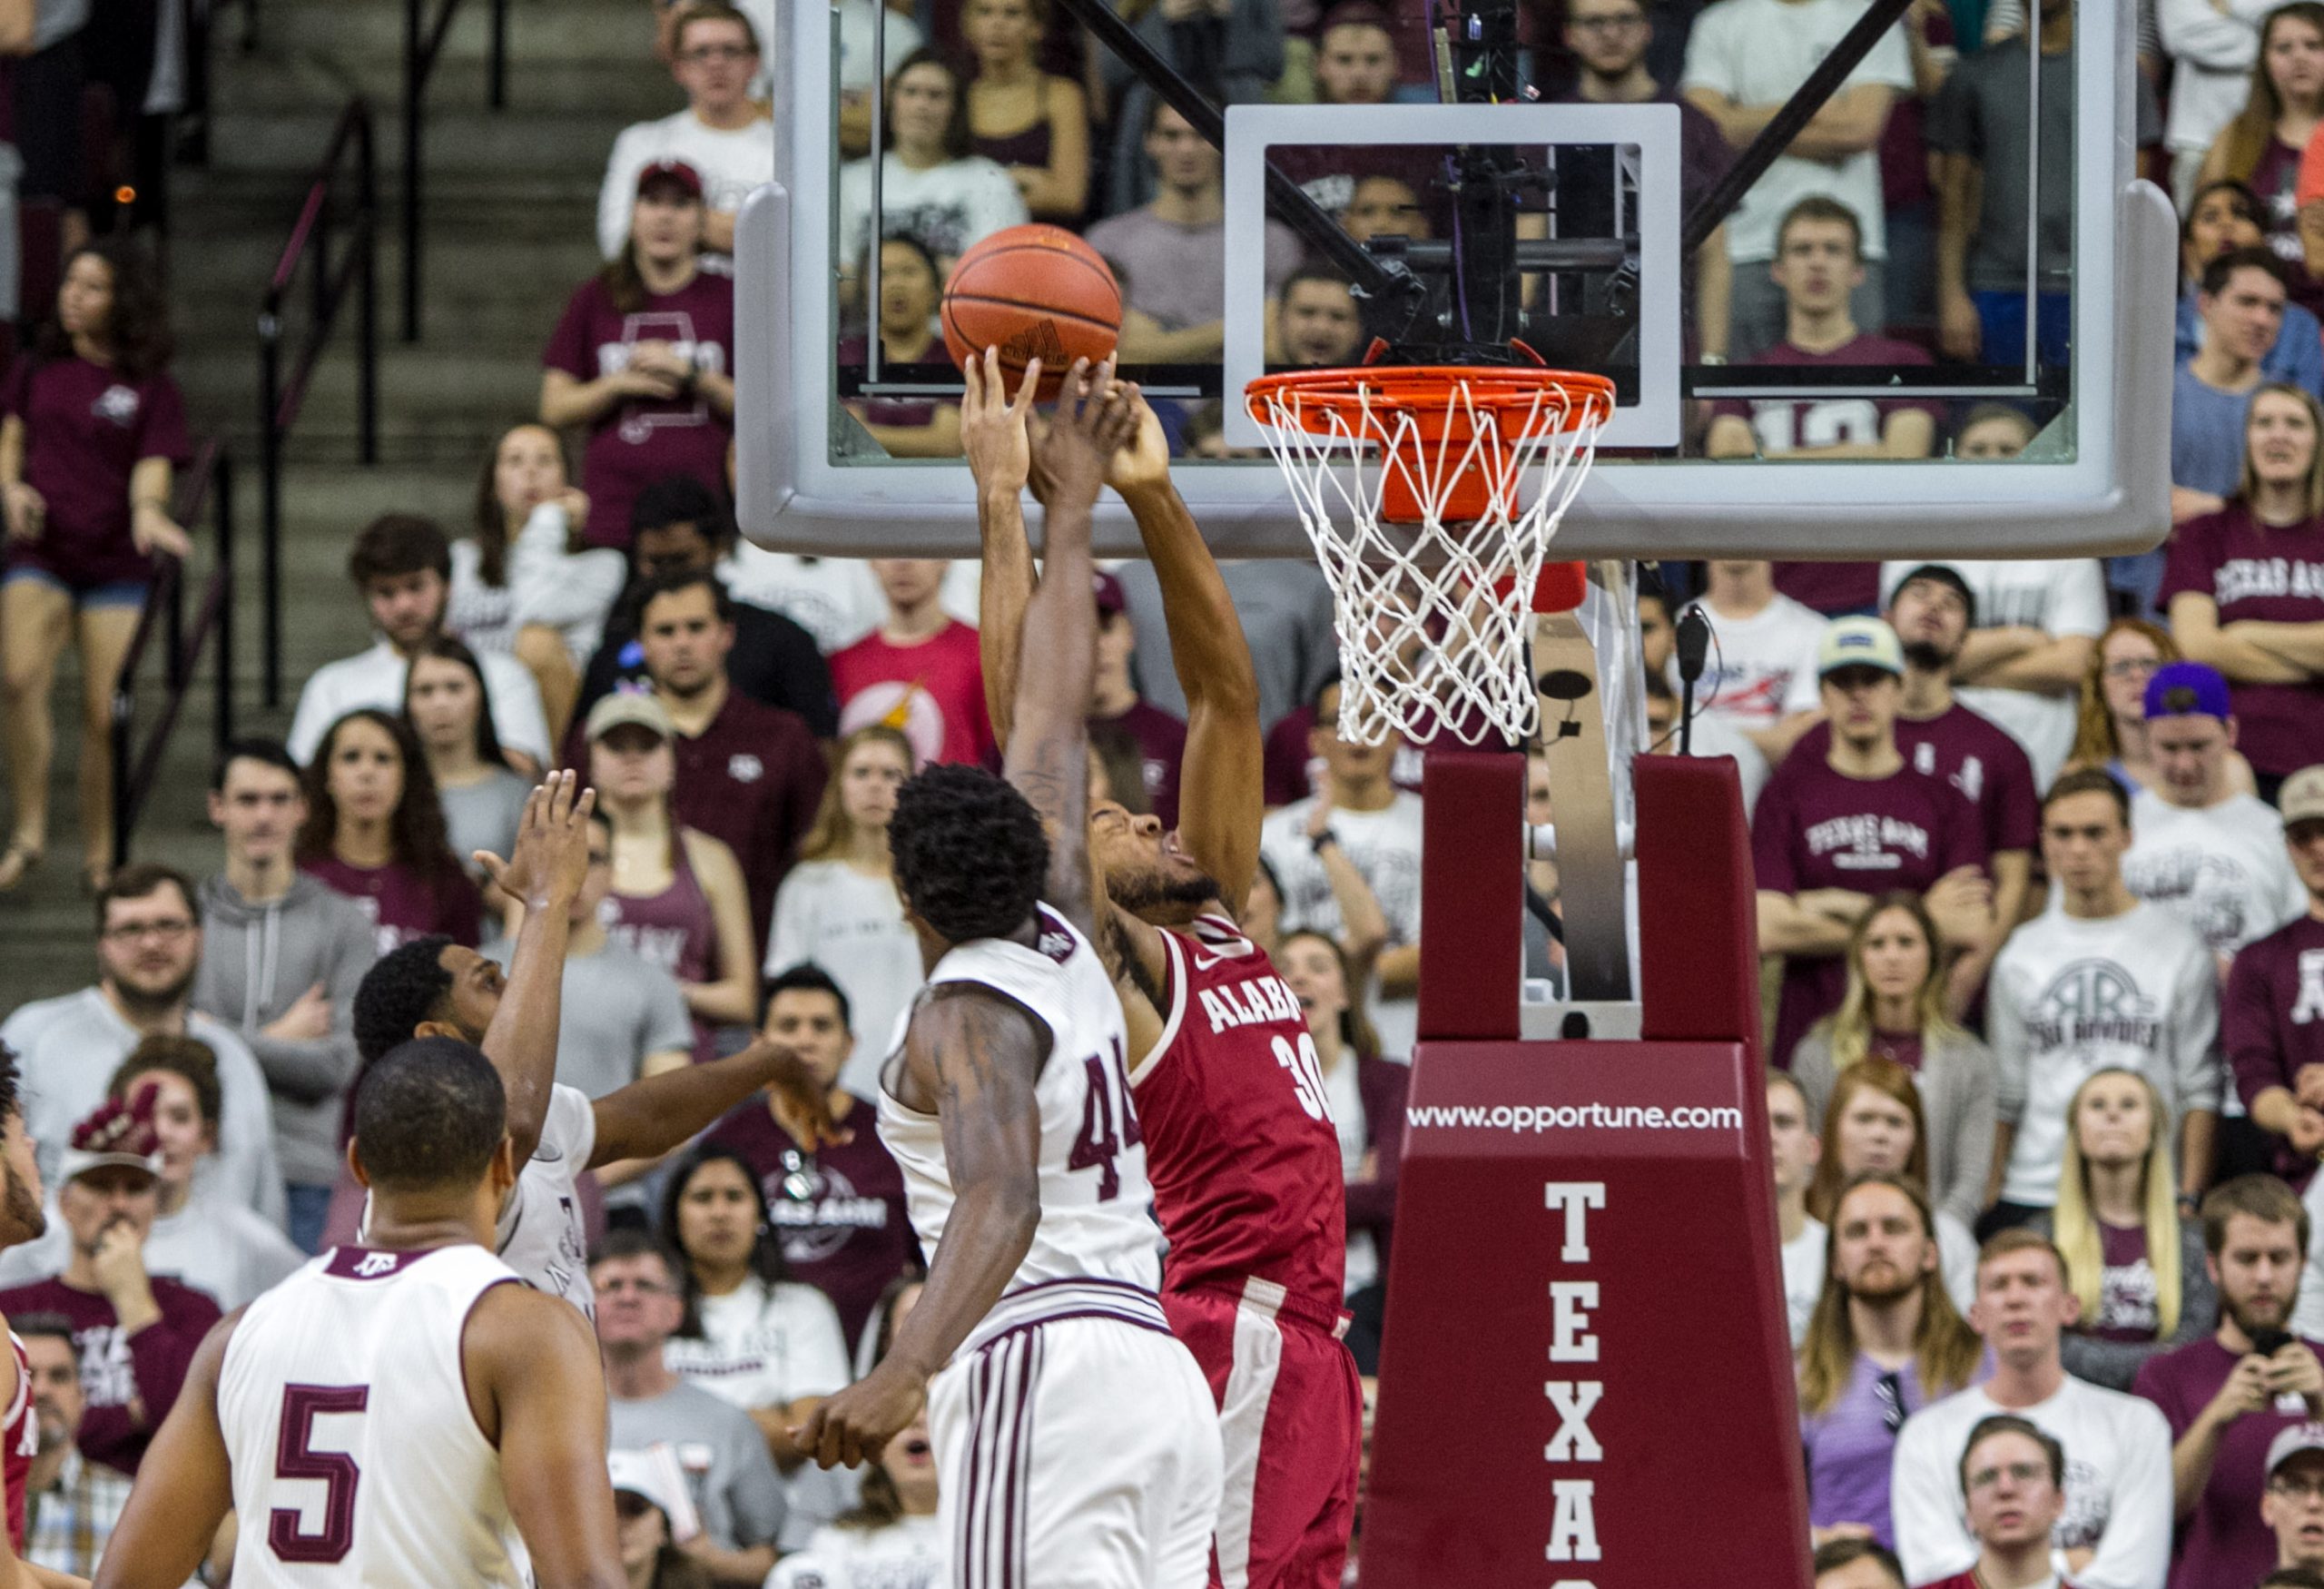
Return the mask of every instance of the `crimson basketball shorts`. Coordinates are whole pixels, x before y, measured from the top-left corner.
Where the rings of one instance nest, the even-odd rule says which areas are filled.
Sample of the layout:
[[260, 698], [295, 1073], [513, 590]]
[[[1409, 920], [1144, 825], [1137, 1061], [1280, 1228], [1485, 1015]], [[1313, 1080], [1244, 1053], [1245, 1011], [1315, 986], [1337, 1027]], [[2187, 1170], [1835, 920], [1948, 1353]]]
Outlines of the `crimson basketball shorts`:
[[1211, 1289], [1167, 1292], [1161, 1300], [1173, 1329], [1200, 1366], [1218, 1408], [1225, 1465], [1223, 1496], [1213, 1550], [1210, 1582], [1216, 1589], [1339, 1589], [1354, 1520], [1361, 1450], [1362, 1390], [1354, 1361], [1341, 1340], [1341, 1317], [1316, 1315], [1273, 1282], [1250, 1278], [1240, 1294]]

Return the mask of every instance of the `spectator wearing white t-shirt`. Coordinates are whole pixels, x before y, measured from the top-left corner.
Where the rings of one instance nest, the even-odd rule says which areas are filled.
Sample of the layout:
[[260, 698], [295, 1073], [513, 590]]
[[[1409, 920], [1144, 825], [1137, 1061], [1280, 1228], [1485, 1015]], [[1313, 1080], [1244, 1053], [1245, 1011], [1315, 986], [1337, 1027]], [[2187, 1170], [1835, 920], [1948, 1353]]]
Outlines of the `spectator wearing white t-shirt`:
[[[883, 134], [889, 142], [881, 157], [880, 237], [906, 236], [920, 243], [945, 276], [967, 248], [995, 232], [1028, 222], [1030, 216], [1014, 181], [999, 163], [971, 153], [964, 84], [940, 53], [924, 47], [900, 64], [887, 84]], [[871, 161], [869, 156], [842, 165], [839, 182], [838, 242], [843, 297], [852, 301], [872, 241]]]
[[699, 0], [681, 9], [671, 43], [673, 74], [688, 95], [687, 108], [658, 120], [633, 124], [616, 136], [598, 201], [596, 232], [601, 253], [608, 261], [617, 256], [631, 235], [631, 212], [642, 172], [656, 163], [681, 162], [700, 175], [705, 212], [701, 248], [706, 252], [732, 253], [735, 214], [749, 192], [773, 180], [774, 124], [751, 95], [751, 84], [760, 67], [762, 40], [750, 19], [742, 11], [713, 0]]
[[2238, 951], [2305, 913], [2308, 896], [2291, 865], [2278, 813], [2254, 795], [2235, 791], [2230, 768], [2237, 733], [2229, 688], [2222, 676], [2201, 663], [2176, 662], [2159, 669], [2148, 683], [2144, 711], [2157, 776], [2132, 803], [2133, 842], [2123, 861], [2123, 877], [2132, 894], [2169, 910], [2193, 929], [2218, 958], [2222, 976]]
[[[1420, 866], [1423, 830], [1421, 796], [1397, 789], [1391, 777], [1398, 735], [1373, 747], [1349, 745], [1337, 733], [1341, 686], [1334, 680], [1318, 693], [1310, 748], [1325, 765], [1324, 783], [1316, 794], [1268, 814], [1261, 829], [1261, 854], [1283, 893], [1280, 931], [1315, 930], [1336, 936], [1345, 929], [1330, 876], [1321, 858], [1325, 847], [1336, 845], [1369, 885], [1386, 919], [1389, 940], [1374, 963], [1375, 978], [1366, 1010], [1378, 1034], [1382, 1058], [1406, 1059], [1416, 1035], [1420, 917]], [[1329, 810], [1328, 822], [1310, 834], [1318, 804]]]
[[1807, 1199], [1821, 1154], [1821, 1141], [1814, 1128], [1814, 1115], [1803, 1088], [1787, 1072], [1770, 1070], [1767, 1082], [1767, 1099], [1789, 1341], [1796, 1351], [1802, 1343], [1824, 1285], [1828, 1228], [1807, 1212]]
[[2028, 1230], [2004, 1230], [1987, 1243], [1978, 1260], [1976, 1298], [1968, 1318], [1986, 1341], [1994, 1368], [1987, 1382], [1934, 1403], [1907, 1419], [1898, 1438], [1889, 1489], [1897, 1550], [1910, 1584], [1929, 1584], [1972, 1569], [1980, 1553], [1968, 1527], [1960, 1461], [1973, 1429], [1990, 1416], [2016, 1414], [2060, 1442], [2067, 1456], [2064, 1512], [2053, 1532], [2053, 1562], [2079, 1589], [2162, 1589], [2170, 1565], [2173, 1488], [2171, 1436], [2162, 1414], [2148, 1401], [2070, 1377], [2061, 1361], [2061, 1336], [2081, 1312], [2057, 1250], [2047, 1239]]
[[1987, 1036], [1999, 1066], [1994, 1189], [2012, 1218], [2055, 1205], [2073, 1096], [2089, 1074], [2110, 1066], [2137, 1071], [2153, 1084], [2176, 1125], [2181, 1203], [2188, 1205], [2208, 1185], [2214, 1161], [2222, 1071], [2217, 1051], [2219, 981], [2211, 954], [2193, 932], [2162, 908], [2138, 901], [2122, 881], [2122, 860], [2132, 841], [2129, 801], [2111, 774], [2087, 767], [2062, 775], [2043, 800], [2042, 853], [2057, 891], [2058, 907], [2017, 929], [1994, 962], [1987, 993]]
[[[1728, 253], [1734, 266], [1728, 358], [1740, 363], [1784, 339], [1787, 303], [1766, 269], [1776, 257], [1778, 222], [1800, 199], [1818, 194], [1846, 204], [1862, 222], [1863, 279], [1851, 295], [1852, 320], [1866, 331], [1885, 328], [1884, 277], [1886, 252], [1878, 150], [1895, 96], [1915, 87], [1911, 62], [1902, 27], [1891, 27], [1753, 186], [1728, 219]], [[1681, 84], [1686, 98], [1711, 117], [1732, 149], [1746, 148], [1866, 9], [1861, 0], [1718, 0], [1694, 19]]]
[[1713, 560], [1707, 564], [1709, 581], [1703, 597], [1694, 604], [1711, 623], [1709, 663], [1695, 693], [1699, 717], [1721, 719], [1747, 735], [1770, 763], [1777, 763], [1818, 708], [1816, 687], [1816, 653], [1827, 621], [1822, 615], [1775, 589], [1771, 563], [1758, 560]]
[[[2102, 567], [2094, 559], [1947, 560], [1973, 593], [1975, 621], [1953, 667], [1955, 697], [2012, 735], [2031, 760], [2037, 785], [2044, 789], [2059, 774], [2072, 750], [2077, 724], [2078, 691], [2108, 616]], [[1908, 570], [1923, 564], [1887, 562], [1880, 571], [1884, 602]], [[2031, 425], [2014, 410], [1997, 410], [1985, 429], [2023, 426], [2030, 437]]]

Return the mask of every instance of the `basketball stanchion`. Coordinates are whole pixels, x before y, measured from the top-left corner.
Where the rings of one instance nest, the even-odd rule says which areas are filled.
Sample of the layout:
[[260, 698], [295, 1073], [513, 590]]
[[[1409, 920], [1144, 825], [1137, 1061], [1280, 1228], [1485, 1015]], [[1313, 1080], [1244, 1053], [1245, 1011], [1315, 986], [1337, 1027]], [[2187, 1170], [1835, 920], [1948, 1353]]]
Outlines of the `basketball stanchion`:
[[[1743, 1589], [1807, 1589], [1808, 1535], [1768, 1152], [1749, 843], [1733, 762], [1641, 755], [1643, 708], [1623, 627], [1632, 581], [1548, 558], [1612, 402], [1603, 380], [1523, 367], [1340, 369], [1262, 378], [1246, 394], [1282, 467], [1335, 597], [1344, 676], [1339, 733], [1375, 744], [1393, 729], [1425, 745], [1419, 1012], [1382, 1340], [1379, 1399], [1359, 1558], [1365, 1589], [1650, 1589], [1714, 1581]], [[1538, 1008], [1523, 1003], [1524, 760], [1508, 744], [1533, 744], [1551, 762], [1570, 961], [1569, 1002]], [[1625, 895], [1635, 893], [1637, 983], [1630, 982]], [[1635, 883], [1621, 842], [1623, 811], [1634, 812]]]

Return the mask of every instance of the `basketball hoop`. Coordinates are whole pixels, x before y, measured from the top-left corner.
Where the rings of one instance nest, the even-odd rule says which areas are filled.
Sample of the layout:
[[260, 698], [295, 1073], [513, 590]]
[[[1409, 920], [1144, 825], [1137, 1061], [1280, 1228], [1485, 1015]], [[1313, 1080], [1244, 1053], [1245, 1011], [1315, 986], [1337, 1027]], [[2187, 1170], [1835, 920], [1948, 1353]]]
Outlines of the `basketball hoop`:
[[[1342, 672], [1338, 734], [1352, 744], [1379, 744], [1392, 728], [1422, 744], [1447, 730], [1465, 744], [1531, 736], [1538, 702], [1526, 657], [1547, 549], [1594, 459], [1597, 439], [1614, 411], [1614, 383], [1601, 377], [1522, 365], [1331, 368], [1267, 375], [1249, 382], [1245, 398], [1290, 487], [1334, 597]], [[1525, 475], [1539, 469], [1538, 487], [1527, 494]]]

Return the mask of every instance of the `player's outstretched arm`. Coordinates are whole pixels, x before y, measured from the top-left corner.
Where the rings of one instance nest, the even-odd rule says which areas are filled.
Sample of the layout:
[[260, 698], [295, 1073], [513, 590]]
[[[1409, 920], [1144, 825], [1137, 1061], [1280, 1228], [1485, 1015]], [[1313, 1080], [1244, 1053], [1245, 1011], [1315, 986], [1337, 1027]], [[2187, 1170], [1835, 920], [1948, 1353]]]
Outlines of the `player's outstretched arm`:
[[174, 1589], [191, 1581], [203, 1564], [221, 1525], [232, 1505], [230, 1457], [217, 1415], [217, 1393], [224, 1352], [241, 1314], [240, 1309], [213, 1326], [197, 1350], [174, 1405], [151, 1444], [120, 1518], [109, 1540], [94, 1581], [102, 1589]]
[[471, 1311], [461, 1339], [471, 1410], [499, 1452], [502, 1483], [513, 1520], [529, 1552], [537, 1589], [626, 1589], [607, 1469], [607, 1403], [598, 1351], [586, 1322], [568, 1303], [526, 1287], [503, 1283], [486, 1291]]
[[831, 1119], [828, 1096], [794, 1051], [761, 1034], [741, 1052], [709, 1063], [686, 1065], [635, 1081], [595, 1100], [596, 1142], [588, 1168], [595, 1170], [624, 1160], [657, 1158], [689, 1140], [763, 1087], [780, 1091], [809, 1125], [819, 1145], [834, 1145], [847, 1138]]
[[955, 1201], [921, 1297], [881, 1363], [863, 1379], [825, 1400], [793, 1435], [797, 1447], [826, 1469], [874, 1457], [914, 1416], [925, 1400], [925, 1386], [998, 1300], [1029, 1248], [1040, 1218], [1039, 1179], [1040, 1124], [1036, 1086], [1050, 1041], [1049, 1031], [1016, 1003], [972, 984], [944, 983], [931, 990], [910, 1023], [904, 1060], [913, 1083], [935, 1097]]
[[1134, 433], [1136, 387], [1115, 388], [1111, 360], [1094, 370], [1078, 359], [1066, 379], [1053, 419], [1034, 457], [1049, 487], [1044, 498], [1046, 570], [1027, 610], [1013, 723], [1007, 744], [1004, 772], [1049, 826], [1050, 868], [1044, 897], [1088, 934], [1097, 932], [1097, 903], [1088, 851], [1088, 759], [1087, 723], [1094, 673], [1096, 611], [1092, 597], [1091, 519], [1108, 458]]
[[1225, 906], [1238, 918], [1256, 868], [1264, 804], [1264, 745], [1256, 669], [1230, 593], [1196, 523], [1170, 479], [1167, 438], [1142, 397], [1136, 401], [1139, 423], [1133, 443], [1111, 455], [1107, 479], [1130, 506], [1160, 588], [1176, 675], [1187, 702], [1187, 735], [1180, 770], [1178, 841], [1187, 854], [1219, 883]]
[[1029, 421], [1040, 370], [1039, 360], [1030, 360], [1012, 399], [1004, 384], [996, 349], [988, 349], [981, 359], [971, 359], [962, 367], [966, 388], [961, 409], [961, 445], [976, 484], [982, 558], [979, 631], [982, 677], [989, 719], [1005, 744], [1012, 723], [1023, 626], [1037, 577], [1021, 502], [1031, 468]]
[[551, 772], [528, 797], [510, 857], [506, 861], [481, 851], [473, 857], [502, 893], [524, 909], [502, 997], [481, 1046], [500, 1076], [507, 1098], [508, 1130], [519, 1166], [529, 1160], [544, 1128], [558, 1047], [562, 977], [569, 933], [568, 909], [586, 880], [588, 864], [587, 834], [595, 791], [581, 788], [578, 773]]

